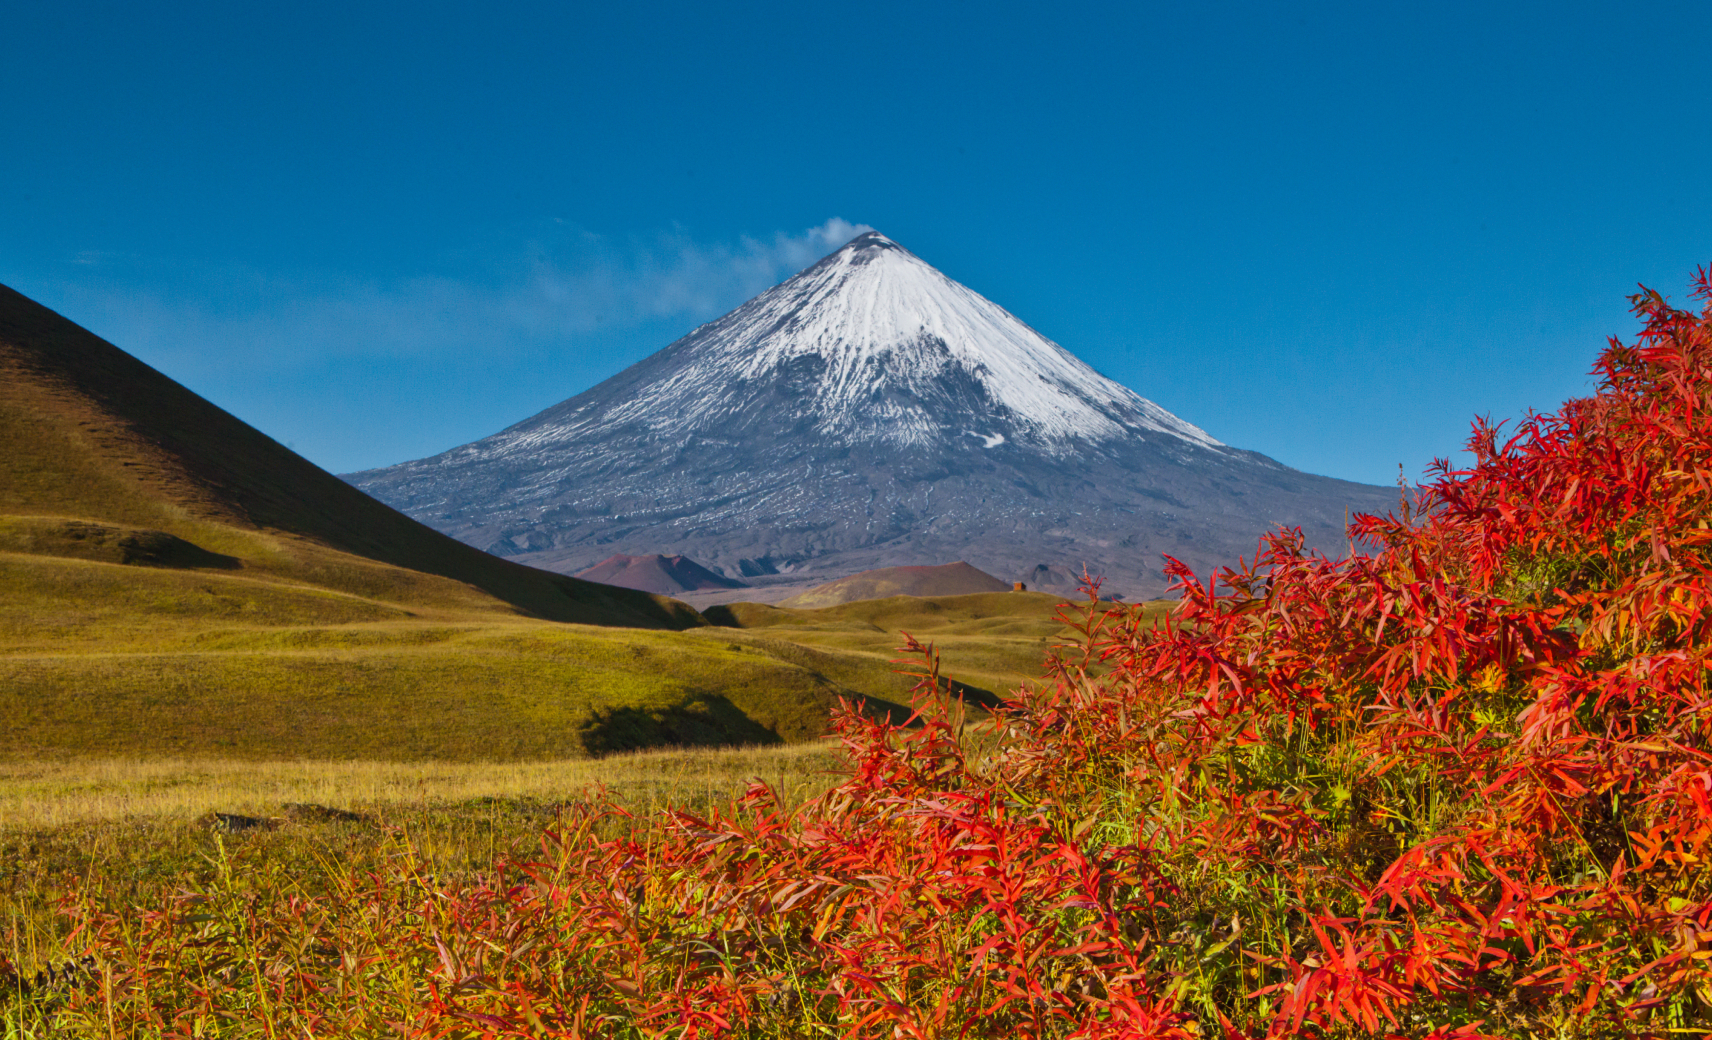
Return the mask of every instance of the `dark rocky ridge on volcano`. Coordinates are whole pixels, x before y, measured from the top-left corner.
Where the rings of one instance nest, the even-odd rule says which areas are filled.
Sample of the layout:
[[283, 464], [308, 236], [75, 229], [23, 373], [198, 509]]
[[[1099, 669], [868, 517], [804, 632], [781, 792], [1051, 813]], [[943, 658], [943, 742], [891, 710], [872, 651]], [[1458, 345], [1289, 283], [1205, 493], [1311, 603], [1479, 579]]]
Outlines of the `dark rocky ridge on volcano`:
[[1108, 590], [1142, 597], [1163, 592], [1162, 553], [1204, 570], [1253, 554], [1259, 535], [1277, 525], [1300, 526], [1313, 546], [1340, 552], [1346, 514], [1391, 509], [1395, 491], [1298, 472], [1255, 452], [1232, 448], [1093, 370], [1000, 308], [877, 233], [868, 233], [788, 280], [597, 386], [499, 433], [434, 457], [347, 476], [364, 491], [471, 545], [536, 566], [573, 574], [616, 552], [685, 554], [734, 579], [776, 575], [829, 578], [880, 567], [963, 559], [1009, 582], [1037, 570], [1105, 575]]

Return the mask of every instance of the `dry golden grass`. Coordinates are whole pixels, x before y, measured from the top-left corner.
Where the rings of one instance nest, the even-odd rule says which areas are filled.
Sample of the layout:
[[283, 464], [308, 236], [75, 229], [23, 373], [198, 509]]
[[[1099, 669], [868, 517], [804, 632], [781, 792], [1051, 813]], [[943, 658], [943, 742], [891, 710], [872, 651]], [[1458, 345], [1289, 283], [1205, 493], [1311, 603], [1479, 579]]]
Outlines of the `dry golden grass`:
[[[496, 857], [532, 855], [565, 804], [602, 798], [644, 822], [668, 807], [697, 812], [728, 803], [757, 778], [771, 785], [786, 805], [797, 805], [835, 785], [844, 762], [841, 745], [822, 739], [802, 744], [755, 748], [660, 751], [587, 759], [503, 763], [348, 761], [259, 762], [216, 758], [86, 758], [56, 761], [0, 760], [0, 956], [30, 974], [76, 955], [66, 922], [54, 908], [68, 890], [94, 892], [120, 906], [155, 906], [184, 886], [206, 885], [223, 871], [260, 871], [286, 878], [302, 892], [315, 892], [403, 854], [420, 860], [424, 869], [450, 876], [491, 866]], [[285, 803], [308, 803], [361, 813], [361, 823], [284, 817]], [[211, 825], [214, 811], [276, 820], [278, 827], [225, 835]], [[614, 816], [609, 828], [632, 827], [632, 820]]]
[[739, 791], [752, 779], [767, 781], [787, 801], [796, 803], [826, 789], [842, 759], [836, 744], [825, 740], [782, 746], [641, 752], [606, 757], [517, 762], [257, 761], [215, 758], [94, 758], [57, 761], [0, 761], [0, 833], [102, 823], [195, 821], [214, 811], [264, 817], [278, 816], [285, 803], [312, 803], [384, 816], [395, 808], [419, 811], [441, 805], [488, 799], [550, 803], [584, 798], [601, 787], [617, 802], [636, 812], [719, 800]]

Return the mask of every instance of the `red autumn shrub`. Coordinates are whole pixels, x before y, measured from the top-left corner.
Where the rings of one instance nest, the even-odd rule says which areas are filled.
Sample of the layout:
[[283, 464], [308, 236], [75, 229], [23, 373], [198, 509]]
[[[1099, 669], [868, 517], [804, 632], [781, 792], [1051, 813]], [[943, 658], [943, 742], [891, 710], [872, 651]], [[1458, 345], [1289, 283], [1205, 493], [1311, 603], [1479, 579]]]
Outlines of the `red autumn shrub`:
[[1620, 1036], [1697, 1033], [1712, 1021], [1712, 702], [1706, 685], [1712, 636], [1712, 281], [1700, 273], [1698, 316], [1645, 291], [1634, 300], [1645, 327], [1632, 346], [1614, 340], [1598, 361], [1599, 393], [1523, 422], [1510, 436], [1478, 424], [1468, 470], [1440, 466], [1424, 492], [1389, 518], [1360, 517], [1352, 529], [1372, 551], [1337, 562], [1307, 553], [1291, 531], [1269, 537], [1255, 562], [1200, 581], [1179, 566], [1182, 606], [1162, 627], [1091, 600], [1081, 617], [1082, 644], [997, 718], [997, 746], [981, 751], [924, 668], [920, 725], [898, 728], [848, 712], [838, 721], [853, 771], [830, 795], [786, 815], [761, 786], [722, 815], [675, 814], [634, 839], [602, 840], [591, 816], [546, 837], [541, 858], [452, 885], [402, 869], [359, 880], [331, 899], [269, 906], [209, 898], [134, 919], [85, 907], [84, 933], [111, 971], [105, 994], [71, 995], [68, 1010], [118, 1007], [128, 1023], [171, 1034], [265, 1020], [283, 1035], [560, 1036], [1142, 1037], [1395, 1035]]

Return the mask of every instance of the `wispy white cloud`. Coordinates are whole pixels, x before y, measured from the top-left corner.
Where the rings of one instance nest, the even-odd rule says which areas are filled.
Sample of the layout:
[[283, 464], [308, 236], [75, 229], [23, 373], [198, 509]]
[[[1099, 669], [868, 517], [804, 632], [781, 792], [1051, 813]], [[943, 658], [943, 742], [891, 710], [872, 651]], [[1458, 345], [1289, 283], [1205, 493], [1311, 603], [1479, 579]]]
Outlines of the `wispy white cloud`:
[[608, 253], [594, 280], [581, 273], [551, 272], [547, 277], [549, 292], [575, 310], [588, 309], [575, 303], [580, 296], [598, 305], [595, 310], [661, 317], [676, 316], [713, 317], [810, 264], [871, 227], [834, 218], [819, 226], [794, 235], [778, 232], [769, 242], [743, 237], [736, 245], [722, 244], [705, 245], [679, 235], [664, 236], [651, 248], [631, 248], [628, 255]]
[[450, 351], [503, 355], [513, 348], [568, 342], [593, 331], [670, 319], [709, 320], [827, 254], [870, 227], [835, 218], [801, 232], [708, 243], [677, 229], [644, 239], [616, 241], [556, 222], [470, 263], [456, 276], [437, 274], [380, 279], [334, 274], [313, 278], [276, 276], [245, 270], [150, 272], [148, 262], [88, 254], [74, 258], [80, 270], [97, 276], [70, 279], [59, 294], [74, 317], [136, 352], [175, 359], [192, 367], [218, 367], [226, 361], [277, 369], [354, 357], [423, 357]]

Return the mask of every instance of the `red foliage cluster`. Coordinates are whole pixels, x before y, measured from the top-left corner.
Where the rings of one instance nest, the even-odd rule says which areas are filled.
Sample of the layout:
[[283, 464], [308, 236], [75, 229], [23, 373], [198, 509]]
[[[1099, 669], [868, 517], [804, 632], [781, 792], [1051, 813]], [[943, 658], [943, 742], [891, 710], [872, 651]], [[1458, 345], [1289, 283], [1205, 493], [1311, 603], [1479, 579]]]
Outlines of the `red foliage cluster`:
[[[357, 1028], [340, 1013], [360, 991], [406, 1036], [1063, 1036], [1067, 1037], [1637, 1035], [1699, 1032], [1712, 1018], [1712, 697], [1712, 281], [1698, 277], [1703, 314], [1675, 310], [1650, 291], [1634, 299], [1646, 327], [1633, 346], [1613, 341], [1598, 362], [1599, 394], [1523, 422], [1511, 436], [1478, 425], [1469, 470], [1447, 467], [1391, 518], [1360, 517], [1353, 529], [1372, 552], [1337, 561], [1306, 553], [1293, 532], [1269, 537], [1256, 561], [1201, 583], [1180, 567], [1182, 605], [1164, 625], [1090, 601], [1079, 650], [1006, 708], [986, 749], [927, 667], [918, 724], [899, 728], [846, 712], [838, 723], [854, 765], [843, 785], [795, 813], [782, 813], [764, 787], [710, 819], [679, 813], [642, 836], [602, 841], [592, 814], [547, 837], [542, 857], [457, 886], [411, 875], [379, 876], [283, 923], [208, 928], [180, 907], [126, 925], [96, 914], [87, 923], [105, 957], [134, 966], [116, 983], [154, 1028], [186, 1030], [187, 1016], [294, 1008], [299, 1035]], [[325, 950], [322, 960], [285, 957], [281, 950]]]

